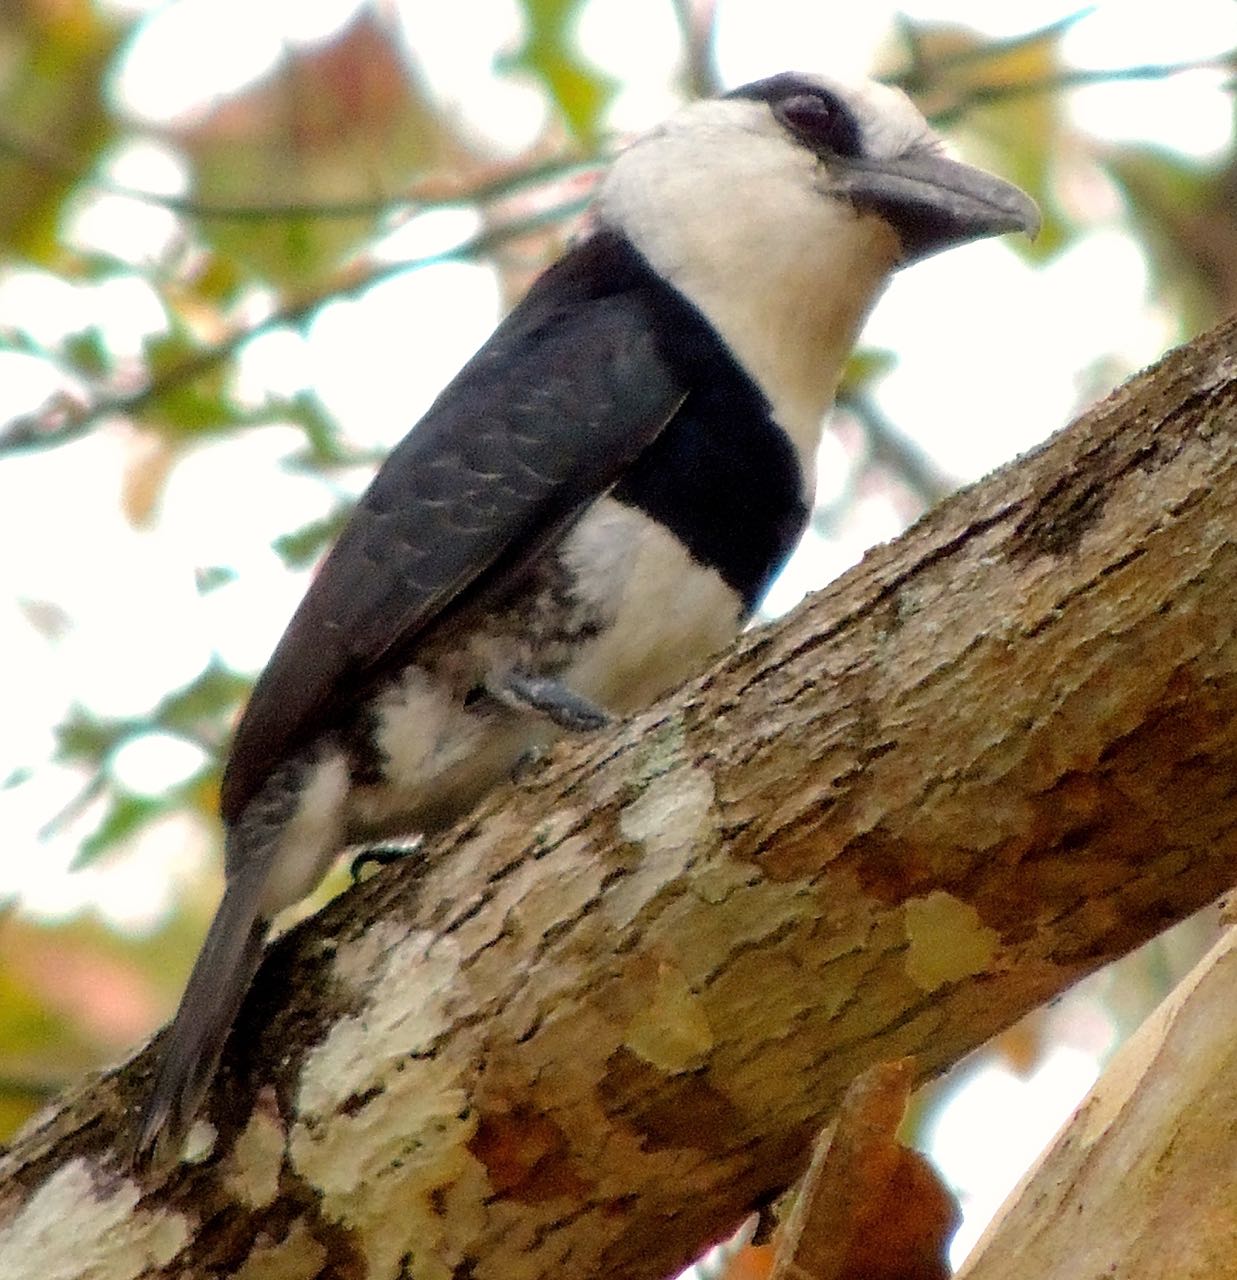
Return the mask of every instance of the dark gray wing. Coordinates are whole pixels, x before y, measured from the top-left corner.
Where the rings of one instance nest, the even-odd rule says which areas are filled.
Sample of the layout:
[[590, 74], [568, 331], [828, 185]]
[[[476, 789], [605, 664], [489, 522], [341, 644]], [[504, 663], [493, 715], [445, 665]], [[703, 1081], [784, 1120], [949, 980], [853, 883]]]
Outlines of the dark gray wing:
[[310, 587], [258, 682], [236, 732], [224, 777], [221, 808], [225, 821], [233, 822], [278, 760], [322, 729], [357, 692], [480, 577], [500, 575], [521, 549], [552, 541], [587, 504], [608, 489], [676, 412], [688, 390], [658, 349], [650, 305], [639, 286], [605, 292], [607, 282], [587, 241], [542, 278], [385, 462]]

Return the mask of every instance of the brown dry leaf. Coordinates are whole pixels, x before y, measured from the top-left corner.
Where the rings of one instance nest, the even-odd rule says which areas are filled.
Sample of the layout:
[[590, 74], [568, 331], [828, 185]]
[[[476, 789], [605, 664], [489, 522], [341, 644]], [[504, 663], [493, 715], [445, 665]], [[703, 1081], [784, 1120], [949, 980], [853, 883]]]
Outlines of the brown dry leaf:
[[[381, 202], [405, 196], [414, 176], [441, 166], [454, 170], [470, 168], [467, 150], [422, 90], [391, 26], [372, 10], [365, 7], [344, 30], [319, 46], [289, 49], [273, 72], [258, 84], [223, 101], [206, 116], [173, 132], [194, 163], [195, 198], [203, 205], [285, 208], [286, 213], [260, 219], [202, 219], [202, 230], [209, 240], [272, 280], [302, 290], [322, 278], [381, 222]], [[359, 211], [355, 217], [321, 216], [316, 207], [374, 201], [373, 211]]]
[[121, 510], [130, 524], [139, 528], [148, 524], [156, 511], [170, 472], [179, 455], [166, 439], [151, 433], [142, 433], [134, 436], [124, 469], [121, 493]]
[[926, 1159], [916, 1151], [898, 1147], [896, 1162], [887, 1182], [860, 1214], [851, 1252], [840, 1275], [845, 1280], [945, 1280], [951, 1273], [947, 1255], [949, 1243], [962, 1218], [956, 1201]]
[[923, 1157], [902, 1147], [895, 1136], [906, 1110], [912, 1077], [912, 1061], [905, 1059], [874, 1066], [850, 1085], [832, 1134], [822, 1135], [779, 1245], [773, 1280], [944, 1280], [950, 1273], [945, 1251], [961, 1217], [956, 1203]]
[[1043, 1059], [1048, 1041], [1047, 1024], [1048, 1010], [1038, 1009], [995, 1037], [988, 1049], [1014, 1072], [1021, 1076], [1029, 1075]]
[[776, 1247], [772, 1243], [761, 1245], [748, 1245], [739, 1250], [731, 1257], [721, 1280], [767, 1280], [771, 1277], [776, 1257]]

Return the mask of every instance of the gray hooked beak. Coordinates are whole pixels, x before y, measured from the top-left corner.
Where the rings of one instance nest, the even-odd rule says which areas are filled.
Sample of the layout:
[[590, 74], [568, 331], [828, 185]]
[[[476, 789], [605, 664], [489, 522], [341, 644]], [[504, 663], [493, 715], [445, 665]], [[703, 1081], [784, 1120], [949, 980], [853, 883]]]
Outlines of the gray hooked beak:
[[886, 160], [847, 159], [833, 167], [833, 188], [859, 209], [878, 214], [894, 228], [903, 245], [902, 267], [939, 251], [976, 239], [1021, 230], [1033, 239], [1042, 225], [1038, 207], [1021, 189], [984, 171], [928, 150]]

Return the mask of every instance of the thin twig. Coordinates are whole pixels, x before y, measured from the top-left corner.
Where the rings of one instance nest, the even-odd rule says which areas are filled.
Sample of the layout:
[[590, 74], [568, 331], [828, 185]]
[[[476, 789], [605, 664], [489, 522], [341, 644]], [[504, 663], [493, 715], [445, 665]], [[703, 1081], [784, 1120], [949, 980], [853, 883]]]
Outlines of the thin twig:
[[863, 427], [869, 451], [869, 461], [887, 468], [920, 499], [925, 509], [930, 509], [958, 488], [958, 481], [942, 471], [924, 450], [895, 426], [878, 408], [871, 396], [843, 394], [838, 397], [837, 406], [853, 414]]
[[[131, 393], [103, 396], [82, 406], [63, 400], [11, 421], [0, 432], [0, 453], [54, 446], [80, 437], [105, 416], [137, 413], [166, 393], [193, 381], [228, 359], [254, 337], [286, 325], [296, 325], [331, 299], [350, 296], [394, 275], [446, 261], [481, 256], [506, 241], [551, 225], [578, 212], [584, 202], [574, 199], [531, 216], [489, 228], [447, 252], [380, 266], [277, 310], [256, 325], [237, 330], [220, 342], [168, 369]], [[584, 172], [604, 162], [604, 157], [556, 159], [449, 196], [418, 200], [407, 196], [379, 200], [318, 204], [212, 206], [188, 198], [132, 189], [96, 176], [79, 174], [73, 165], [47, 148], [0, 135], [0, 151], [92, 185], [101, 191], [161, 206], [182, 215], [203, 219], [257, 220], [300, 217], [324, 218], [370, 216], [407, 208], [423, 209], [496, 200], [527, 187]], [[934, 116], [934, 124], [950, 123], [975, 106], [1098, 83], [1164, 79], [1193, 70], [1233, 68], [1237, 63], [1237, 50], [1215, 58], [1168, 64], [1149, 64], [1112, 70], [1069, 69], [1020, 83], [976, 86], [963, 91], [954, 105]], [[930, 87], [933, 78], [948, 67], [993, 57], [1071, 25], [1089, 12], [1083, 10], [1039, 31], [928, 63], [917, 45], [912, 45], [914, 68], [891, 82]], [[712, 4], [694, 5], [691, 0], [673, 0], [691, 60], [690, 71], [696, 90], [714, 90], [711, 62]], [[925, 500], [942, 492], [940, 479], [913, 465], [896, 468]]]
[[62, 807], [38, 829], [37, 836], [40, 841], [45, 841], [60, 834], [66, 828], [82, 816], [93, 801], [102, 794], [107, 784], [107, 779], [101, 771], [97, 769]]
[[107, 195], [131, 199], [201, 221], [271, 221], [301, 219], [331, 220], [384, 216], [399, 212], [418, 212], [461, 205], [492, 203], [531, 187], [577, 176], [606, 164], [608, 155], [561, 156], [446, 195], [429, 197], [405, 194], [346, 201], [224, 204], [202, 202], [188, 196], [155, 192], [118, 183], [100, 175], [85, 171], [85, 166], [57, 153], [46, 145], [0, 133], [0, 153]]
[[1237, 70], [1237, 48], [1214, 58], [1171, 64], [1149, 64], [1112, 70], [1084, 69], [1065, 69], [1047, 76], [1013, 83], [978, 85], [961, 90], [955, 102], [948, 108], [931, 114], [929, 118], [934, 125], [945, 128], [953, 124], [974, 107], [1015, 100], [1019, 98], [1101, 84], [1161, 80], [1198, 70]]
[[[156, 192], [128, 186], [85, 171], [85, 166], [57, 153], [48, 145], [0, 133], [0, 153], [100, 192], [149, 204], [195, 220], [250, 222], [302, 219], [353, 219], [496, 201], [533, 186], [575, 176], [605, 165], [610, 155], [564, 156], [444, 196], [424, 197], [408, 194], [347, 201], [225, 204], [208, 203], [186, 196]], [[935, 124], [950, 124], [972, 107], [1013, 98], [1101, 83], [1162, 79], [1200, 69], [1233, 69], [1237, 64], [1237, 50], [1211, 59], [1113, 69], [1075, 69], [1020, 83], [980, 86], [965, 91], [957, 103], [932, 118]], [[912, 28], [903, 28], [913, 64], [907, 70], [884, 77], [885, 82], [918, 94], [935, 87], [943, 71], [992, 59], [1068, 27], [1091, 11], [1083, 10], [1035, 32], [927, 60]], [[693, 96], [710, 96], [720, 88], [712, 57], [713, 1], [672, 0], [685, 43], [688, 87]]]
[[449, 250], [416, 258], [384, 263], [281, 308], [255, 324], [234, 331], [223, 340], [175, 364], [134, 391], [121, 395], [104, 397], [80, 407], [64, 409], [61, 423], [49, 431], [44, 411], [13, 419], [0, 432], [0, 454], [54, 447], [81, 437], [101, 420], [112, 415], [134, 415], [156, 402], [164, 395], [196, 380], [233, 356], [252, 339], [279, 328], [299, 326], [320, 307], [336, 299], [350, 297], [394, 276], [439, 264], [482, 256], [507, 243], [579, 215], [587, 203], [587, 198], [576, 198], [523, 218], [508, 221], [482, 231]]
[[672, 0], [672, 7], [680, 29], [684, 49], [685, 69], [684, 79], [689, 96], [693, 98], [711, 97], [720, 91], [720, 82], [714, 59], [715, 0]]

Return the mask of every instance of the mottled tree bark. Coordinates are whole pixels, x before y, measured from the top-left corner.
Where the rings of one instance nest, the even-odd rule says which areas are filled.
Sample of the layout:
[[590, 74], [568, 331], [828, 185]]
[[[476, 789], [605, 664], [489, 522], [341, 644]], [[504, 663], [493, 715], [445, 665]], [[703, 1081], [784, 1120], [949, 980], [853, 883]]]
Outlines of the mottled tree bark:
[[1002, 1280], [1020, 1274], [1047, 1280], [1116, 1276], [1140, 1280], [1237, 1280], [1237, 930], [1235, 926], [1118, 1052], [1091, 1093], [1011, 1197], [959, 1273], [959, 1280]]
[[1171, 355], [1040, 450], [953, 499], [781, 624], [751, 635], [708, 676], [606, 738], [572, 747], [429, 849], [425, 864], [394, 867], [336, 902], [272, 949], [232, 1039], [194, 1162], [137, 1184], [111, 1153], [148, 1080], [147, 1055], [79, 1091], [14, 1147], [0, 1168], [0, 1271], [6, 1276], [486, 1277], [665, 1277], [792, 1180], [849, 1080], [874, 1061], [915, 1054], [922, 1075], [937, 1073], [1035, 1005], [1219, 895], [1237, 876], [1237, 322]]

